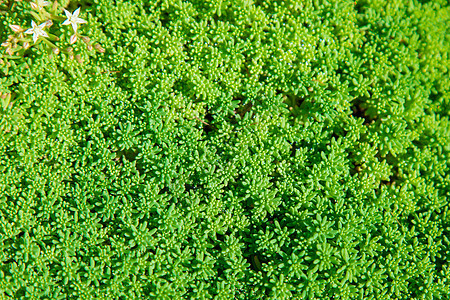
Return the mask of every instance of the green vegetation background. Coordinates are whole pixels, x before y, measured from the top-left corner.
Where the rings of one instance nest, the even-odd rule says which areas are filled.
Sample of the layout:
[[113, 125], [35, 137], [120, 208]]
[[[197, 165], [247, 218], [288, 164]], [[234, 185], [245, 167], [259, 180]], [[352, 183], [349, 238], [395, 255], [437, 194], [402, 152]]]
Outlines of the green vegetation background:
[[[70, 59], [64, 54], [49, 56], [41, 43], [29, 49], [24, 58], [9, 59], [3, 54], [0, 89], [14, 97], [0, 111], [0, 299], [449, 299], [450, 289], [450, 162], [449, 37], [450, 11], [447, 1], [309, 1], [195, 0], [133, 1], [89, 0], [77, 2], [88, 23], [81, 30], [104, 47], [106, 53], [94, 53], [78, 42], [76, 48], [84, 62]], [[3, 35], [19, 15], [2, 15]], [[26, 16], [22, 25], [27, 26], [31, 16]]]

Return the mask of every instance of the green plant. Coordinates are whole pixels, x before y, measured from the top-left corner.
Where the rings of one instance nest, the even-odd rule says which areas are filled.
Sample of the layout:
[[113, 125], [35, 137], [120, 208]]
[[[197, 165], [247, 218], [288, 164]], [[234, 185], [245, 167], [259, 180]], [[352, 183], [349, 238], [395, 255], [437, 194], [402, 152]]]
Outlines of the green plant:
[[[80, 7], [87, 22], [83, 34], [103, 47], [98, 53], [75, 42], [71, 51], [48, 55], [48, 45], [41, 35], [34, 46], [0, 55], [0, 295], [7, 299], [182, 299], [448, 299], [450, 284], [450, 178], [449, 41], [447, 25], [450, 20], [448, 1], [226, 1], [156, 1], [88, 0], [70, 4], [57, 2], [59, 15]], [[28, 1], [2, 1], [0, 38], [6, 40], [12, 25], [29, 26], [32, 18], [38, 26], [45, 21], [27, 14], [33, 9]], [[65, 50], [75, 29], [66, 26], [51, 29]]]

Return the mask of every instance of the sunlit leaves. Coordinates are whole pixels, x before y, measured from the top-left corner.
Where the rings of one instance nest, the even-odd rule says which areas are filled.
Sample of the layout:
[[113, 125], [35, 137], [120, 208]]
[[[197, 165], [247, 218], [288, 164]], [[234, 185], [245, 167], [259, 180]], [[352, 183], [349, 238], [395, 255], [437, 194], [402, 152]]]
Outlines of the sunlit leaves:
[[449, 271], [448, 213], [450, 140], [445, 35], [446, 10], [435, 3], [368, 1], [303, 2], [299, 1], [136, 1], [133, 7], [123, 1], [97, 1], [90, 8], [93, 32], [107, 48], [103, 56], [84, 67], [62, 57], [49, 62], [40, 52], [30, 56], [34, 70], [22, 69], [25, 64], [3, 59], [9, 78], [0, 81], [3, 105], [0, 120], [0, 255], [0, 289], [13, 298], [48, 297], [54, 299], [75, 297], [125, 298], [194, 299], [381, 299], [444, 298], [448, 295]]

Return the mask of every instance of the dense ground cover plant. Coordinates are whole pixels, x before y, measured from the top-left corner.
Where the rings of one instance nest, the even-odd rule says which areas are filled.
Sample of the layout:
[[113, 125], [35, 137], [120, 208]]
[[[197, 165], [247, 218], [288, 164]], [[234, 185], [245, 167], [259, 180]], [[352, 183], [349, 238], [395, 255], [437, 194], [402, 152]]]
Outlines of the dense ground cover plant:
[[[449, 9], [447, 1], [312, 1], [190, 0], [138, 1], [88, 0], [75, 2], [48, 2], [58, 19], [53, 20], [56, 52], [49, 44], [25, 34], [31, 46], [0, 53], [0, 299], [447, 299], [450, 292], [450, 190]], [[39, 26], [30, 1], [0, 1], [0, 42], [29, 29], [32, 19]], [[80, 6], [82, 22], [77, 28], [61, 24]], [[75, 28], [90, 39], [74, 41]], [[48, 1], [32, 1], [42, 7]]]

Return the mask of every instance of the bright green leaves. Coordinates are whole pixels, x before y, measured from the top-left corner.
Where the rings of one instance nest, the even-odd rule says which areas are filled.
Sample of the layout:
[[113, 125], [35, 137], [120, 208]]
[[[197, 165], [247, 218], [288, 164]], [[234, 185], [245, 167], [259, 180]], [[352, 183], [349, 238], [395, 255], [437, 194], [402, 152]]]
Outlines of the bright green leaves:
[[260, 199], [256, 200], [254, 204], [255, 218], [260, 219], [264, 219], [267, 213], [272, 214], [278, 207], [281, 203], [280, 198], [276, 198], [277, 190], [269, 191], [270, 190], [265, 190], [260, 193]]
[[359, 264], [358, 257], [356, 253], [349, 253], [349, 251], [345, 248], [343, 248], [340, 253], [340, 258], [343, 264], [340, 268], [338, 268], [336, 272], [338, 274], [342, 273], [344, 275], [342, 281], [341, 280], [342, 283], [347, 281], [351, 282], [355, 282], [359, 281], [357, 279], [359, 275], [360, 269]]
[[327, 221], [326, 215], [323, 219], [320, 215], [317, 215], [315, 220], [313, 219], [310, 226], [307, 226], [307, 228], [311, 233], [310, 241], [314, 241], [317, 240], [322, 243], [327, 241], [327, 239], [331, 239], [335, 236], [337, 232], [336, 231], [332, 229], [335, 222], [333, 221]]
[[0, 270], [0, 285], [9, 297], [60, 297], [143, 298], [264, 299], [349, 299], [360, 298], [407, 299], [425, 297], [445, 298], [448, 293], [449, 273], [448, 211], [450, 142], [445, 25], [447, 10], [436, 3], [362, 1], [185, 1], [170, 0], [164, 1], [138, 1], [132, 5], [119, 1], [97, 1], [90, 8], [92, 32], [108, 49], [101, 58], [82, 66], [68, 60], [50, 61], [38, 52], [28, 59], [34, 69], [26, 69], [24, 62], [4, 61], [2, 87], [3, 114], [0, 121], [0, 224], [0, 261], [6, 266]]
[[270, 298], [268, 299], [291, 299], [292, 295], [292, 291], [295, 289], [294, 286], [286, 282], [285, 276], [282, 273], [279, 278], [273, 279], [272, 278], [271, 282], [273, 286], [270, 294]]
[[125, 150], [130, 150], [137, 144], [139, 140], [138, 137], [139, 132], [140, 131], [136, 130], [133, 131], [133, 126], [131, 123], [125, 124], [127, 125], [122, 125], [122, 123], [119, 123], [119, 129], [117, 130], [117, 134], [118, 148], [120, 151]]
[[334, 248], [325, 242], [322, 244], [318, 244], [317, 246], [317, 250], [316, 254], [318, 258], [313, 261], [313, 264], [318, 265], [318, 271], [326, 270], [330, 269], [333, 265], [337, 265], [339, 261], [339, 259], [335, 254], [336, 252]]

